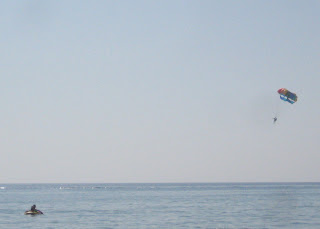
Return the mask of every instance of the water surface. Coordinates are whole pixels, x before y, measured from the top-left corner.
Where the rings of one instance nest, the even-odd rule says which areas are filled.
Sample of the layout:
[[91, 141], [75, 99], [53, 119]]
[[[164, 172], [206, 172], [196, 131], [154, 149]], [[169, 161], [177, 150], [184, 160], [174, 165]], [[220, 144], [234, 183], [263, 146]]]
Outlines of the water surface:
[[[0, 228], [132, 228], [320, 228], [320, 183], [190, 183], [176, 184], [169, 184], [0, 184]], [[33, 204], [37, 204], [37, 209], [43, 211], [45, 215], [33, 216], [24, 216], [24, 211], [30, 208]]]

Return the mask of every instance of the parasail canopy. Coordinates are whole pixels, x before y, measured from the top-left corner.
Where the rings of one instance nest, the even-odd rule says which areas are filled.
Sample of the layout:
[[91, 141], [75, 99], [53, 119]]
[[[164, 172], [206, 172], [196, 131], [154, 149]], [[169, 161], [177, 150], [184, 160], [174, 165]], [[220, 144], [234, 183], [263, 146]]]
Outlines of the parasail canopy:
[[298, 98], [296, 94], [291, 92], [288, 90], [284, 88], [280, 88], [278, 91], [278, 92], [280, 95], [280, 99], [283, 99], [281, 100], [286, 101], [292, 104], [296, 102]]

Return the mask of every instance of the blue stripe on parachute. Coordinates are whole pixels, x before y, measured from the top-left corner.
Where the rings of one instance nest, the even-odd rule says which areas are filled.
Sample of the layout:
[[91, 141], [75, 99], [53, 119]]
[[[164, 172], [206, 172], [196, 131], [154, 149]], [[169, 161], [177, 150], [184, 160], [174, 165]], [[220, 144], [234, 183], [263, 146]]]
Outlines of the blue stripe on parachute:
[[284, 101], [288, 101], [287, 97], [283, 95], [280, 95], [280, 99], [282, 99]]
[[283, 95], [280, 95], [280, 99], [284, 101], [286, 101], [292, 104], [296, 102], [291, 98], [289, 98]]

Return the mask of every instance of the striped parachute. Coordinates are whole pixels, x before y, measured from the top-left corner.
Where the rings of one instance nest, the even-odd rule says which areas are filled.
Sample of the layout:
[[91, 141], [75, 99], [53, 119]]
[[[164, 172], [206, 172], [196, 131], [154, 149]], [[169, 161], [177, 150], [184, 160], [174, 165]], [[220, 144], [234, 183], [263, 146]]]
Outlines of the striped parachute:
[[280, 88], [278, 91], [278, 92], [280, 95], [280, 99], [283, 99], [281, 100], [286, 101], [292, 104], [296, 102], [297, 102], [297, 98], [298, 98], [296, 94], [291, 92], [288, 90], [284, 88]]

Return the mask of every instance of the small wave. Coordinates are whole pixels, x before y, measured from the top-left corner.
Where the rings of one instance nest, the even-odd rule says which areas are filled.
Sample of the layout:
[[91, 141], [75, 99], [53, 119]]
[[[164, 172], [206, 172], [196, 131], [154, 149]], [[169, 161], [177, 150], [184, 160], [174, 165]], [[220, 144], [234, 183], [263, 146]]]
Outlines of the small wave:
[[59, 190], [60, 189], [61, 190], [65, 190], [80, 189], [107, 189], [107, 187], [101, 186], [72, 186], [68, 187], [60, 186]]
[[1, 191], [2, 190], [6, 189], [6, 187], [0, 187]]
[[76, 189], [78, 187], [61, 187], [59, 189], [61, 190], [64, 189], [62, 190], [67, 189]]
[[107, 189], [107, 187], [101, 186], [96, 186], [92, 187], [92, 189]]

